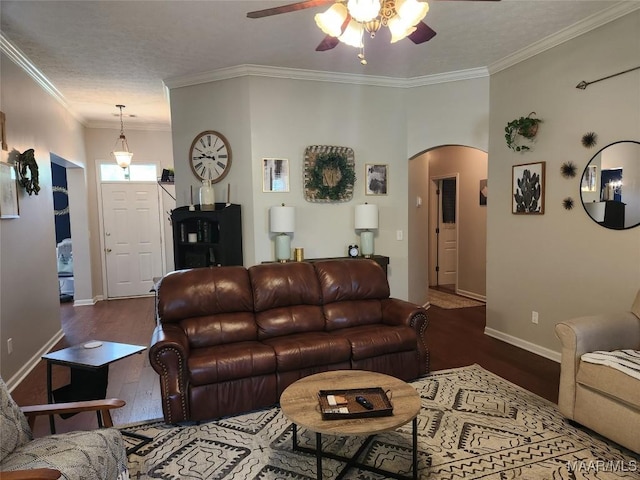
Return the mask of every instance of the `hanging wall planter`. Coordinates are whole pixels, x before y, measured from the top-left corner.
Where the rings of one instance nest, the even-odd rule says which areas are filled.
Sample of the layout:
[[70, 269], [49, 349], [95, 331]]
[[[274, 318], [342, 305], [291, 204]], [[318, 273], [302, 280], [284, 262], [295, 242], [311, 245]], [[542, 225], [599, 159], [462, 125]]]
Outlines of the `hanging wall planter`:
[[535, 112], [531, 112], [527, 117], [521, 117], [509, 122], [505, 128], [505, 138], [508, 147], [515, 151], [525, 151], [530, 150], [529, 146], [519, 144], [520, 139], [524, 138], [531, 141], [537, 135], [538, 127], [542, 120], [534, 117]]

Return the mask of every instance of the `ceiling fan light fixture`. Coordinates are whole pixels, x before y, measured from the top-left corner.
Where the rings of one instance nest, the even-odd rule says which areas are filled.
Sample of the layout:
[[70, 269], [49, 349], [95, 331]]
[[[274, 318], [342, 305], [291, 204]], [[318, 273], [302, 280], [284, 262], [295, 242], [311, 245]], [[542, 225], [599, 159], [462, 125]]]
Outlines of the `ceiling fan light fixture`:
[[352, 19], [347, 26], [343, 34], [338, 37], [340, 41], [350, 46], [357, 48], [362, 48], [363, 46], [362, 38], [363, 32], [363, 25], [360, 23]]
[[416, 26], [411, 25], [398, 15], [393, 16], [395, 17], [390, 18], [387, 25], [391, 33], [392, 37], [390, 43], [394, 43], [405, 38], [412, 33], [416, 31]]
[[405, 23], [411, 26], [414, 26], [425, 18], [429, 10], [429, 4], [426, 2], [415, 0], [395, 0], [395, 9], [397, 13]]
[[376, 33], [378, 32], [381, 27], [382, 24], [380, 18], [376, 18], [372, 20], [363, 24], [366, 31], [370, 33], [371, 38], [374, 38]]
[[371, 21], [379, 15], [381, 5], [380, 0], [348, 0], [347, 7], [349, 14], [357, 21], [363, 23]]
[[112, 154], [116, 161], [119, 166], [124, 169], [128, 168], [131, 162], [133, 154], [129, 151], [128, 143], [124, 134], [123, 120], [122, 113], [122, 109], [126, 107], [123, 105], [116, 105], [116, 107], [120, 109], [120, 134], [117, 140]]
[[342, 33], [342, 26], [348, 15], [347, 7], [341, 3], [334, 3], [329, 9], [322, 13], [316, 14], [314, 18], [317, 25], [325, 34], [335, 37], [339, 37]]

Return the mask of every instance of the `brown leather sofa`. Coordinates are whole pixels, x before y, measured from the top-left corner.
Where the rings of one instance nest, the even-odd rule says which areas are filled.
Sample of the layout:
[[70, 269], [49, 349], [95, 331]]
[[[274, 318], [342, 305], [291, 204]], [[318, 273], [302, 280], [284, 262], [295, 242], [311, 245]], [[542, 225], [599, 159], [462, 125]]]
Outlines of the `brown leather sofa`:
[[424, 334], [428, 322], [425, 308], [391, 297], [386, 275], [378, 264], [371, 260], [349, 259], [308, 263], [264, 264], [246, 268], [237, 266], [206, 268], [176, 271], [165, 276], [157, 286], [157, 323], [149, 351], [150, 363], [160, 376], [164, 418], [167, 423], [205, 420], [248, 411], [276, 404], [283, 390], [297, 379], [319, 372], [340, 369], [359, 369], [381, 372], [409, 381], [428, 373], [428, 354]]

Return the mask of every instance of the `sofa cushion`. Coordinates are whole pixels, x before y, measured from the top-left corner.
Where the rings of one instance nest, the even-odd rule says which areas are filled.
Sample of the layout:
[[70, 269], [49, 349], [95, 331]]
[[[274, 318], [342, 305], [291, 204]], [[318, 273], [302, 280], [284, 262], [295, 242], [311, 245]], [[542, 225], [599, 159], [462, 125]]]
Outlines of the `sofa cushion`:
[[247, 312], [238, 312], [234, 313], [225, 313], [214, 315], [189, 318], [182, 321], [180, 325], [189, 340], [189, 344], [191, 348], [199, 348], [237, 342], [257, 340], [258, 336], [258, 330], [253, 313]]
[[380, 265], [373, 260], [365, 259], [347, 259], [343, 260], [329, 260], [312, 263], [316, 271], [322, 292], [322, 297], [325, 305], [335, 302], [355, 300], [376, 299], [388, 298], [390, 294], [389, 286], [384, 271]]
[[324, 331], [325, 323], [322, 308], [318, 306], [306, 305], [299, 305], [297, 306], [281, 307], [259, 312], [255, 314], [255, 323], [258, 329], [258, 338], [262, 340], [278, 336], [291, 335], [289, 334], [319, 331]]
[[382, 308], [380, 300], [352, 300], [332, 303], [324, 306], [324, 314], [326, 322], [326, 331], [332, 331], [344, 328], [354, 327], [362, 325], [382, 324]]
[[313, 366], [329, 365], [341, 362], [349, 361], [351, 354], [351, 347], [347, 339], [331, 335], [325, 332], [307, 332], [272, 338], [262, 341], [267, 345], [271, 346], [275, 352], [277, 360], [277, 368], [279, 372], [298, 370]]
[[253, 312], [253, 298], [247, 270], [240, 266], [227, 266], [175, 271], [168, 274], [159, 282], [157, 289], [158, 299], [158, 315], [161, 323], [175, 323], [187, 318], [191, 318], [215, 315], [220, 313]]
[[619, 370], [608, 366], [582, 361], [580, 361], [578, 371], [576, 378], [576, 382], [599, 392], [607, 396], [615, 398], [635, 407], [640, 410], [640, 382]]
[[276, 369], [276, 359], [274, 351], [270, 346], [257, 342], [237, 342], [210, 347], [193, 349], [188, 359], [188, 368], [191, 383], [195, 385], [203, 385], [274, 373]]
[[48, 468], [59, 470], [62, 474], [61, 478], [69, 480], [84, 479], [97, 479], [124, 480], [129, 478], [124, 442], [119, 431], [115, 429], [99, 429], [99, 430], [68, 433], [38, 438], [19, 447], [2, 462], [2, 470], [10, 470]]
[[248, 269], [254, 300], [254, 311], [259, 312], [274, 308], [296, 305], [313, 305], [320, 306], [322, 302], [321, 291], [312, 265], [304, 262], [292, 262], [290, 263], [263, 264], [253, 266]]
[[353, 360], [358, 360], [405, 351], [415, 351], [417, 348], [417, 339], [414, 331], [410, 327], [404, 326], [369, 325], [340, 329], [331, 333], [333, 335], [345, 338], [350, 342]]

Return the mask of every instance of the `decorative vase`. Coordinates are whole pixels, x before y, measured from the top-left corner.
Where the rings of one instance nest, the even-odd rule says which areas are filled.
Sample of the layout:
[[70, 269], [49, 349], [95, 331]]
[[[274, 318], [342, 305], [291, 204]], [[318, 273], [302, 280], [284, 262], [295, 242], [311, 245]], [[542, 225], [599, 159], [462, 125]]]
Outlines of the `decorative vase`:
[[210, 211], [215, 210], [215, 205], [214, 188], [212, 185], [210, 180], [203, 180], [199, 191], [200, 209], [204, 211]]

